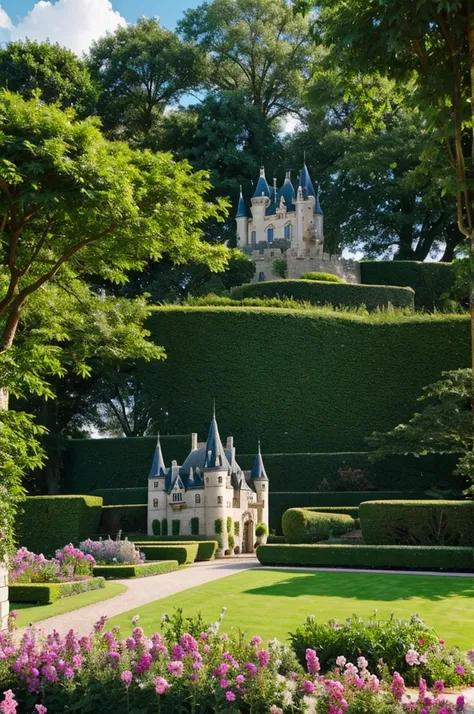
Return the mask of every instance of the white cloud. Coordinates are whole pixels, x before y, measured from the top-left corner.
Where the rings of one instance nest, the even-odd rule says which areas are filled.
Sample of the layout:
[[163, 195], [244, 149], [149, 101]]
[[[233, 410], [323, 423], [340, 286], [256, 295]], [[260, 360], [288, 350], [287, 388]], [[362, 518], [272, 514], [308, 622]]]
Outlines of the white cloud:
[[9, 40], [12, 24], [9, 17], [0, 4], [0, 43], [5, 42]]
[[283, 134], [288, 134], [293, 132], [301, 127], [301, 123], [299, 118], [292, 114], [288, 114], [284, 115], [282, 119], [282, 126], [281, 130]]
[[44, 0], [39, 0], [33, 7], [31, 11], [15, 25], [11, 23], [5, 12], [0, 8], [0, 28], [4, 27], [10, 31], [10, 39], [14, 40], [27, 38], [39, 41], [49, 40], [54, 43], [58, 43], [80, 55], [90, 47], [91, 43], [109, 31], [113, 31], [119, 26], [125, 26], [126, 22], [119, 12], [113, 10], [111, 0], [58, 0], [54, 3]]

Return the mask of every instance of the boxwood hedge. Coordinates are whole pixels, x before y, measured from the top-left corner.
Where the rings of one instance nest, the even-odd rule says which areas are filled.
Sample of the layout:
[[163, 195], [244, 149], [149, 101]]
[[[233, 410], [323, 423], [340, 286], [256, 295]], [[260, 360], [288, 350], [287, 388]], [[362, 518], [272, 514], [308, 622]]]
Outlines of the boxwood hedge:
[[43, 553], [47, 556], [53, 555], [55, 550], [71, 542], [76, 543], [96, 534], [102, 511], [102, 498], [84, 495], [57, 496], [37, 496], [27, 497], [18, 516], [16, 526], [16, 537], [20, 546], [24, 546], [35, 553]]
[[196, 540], [194, 536], [190, 539], [183, 536], [181, 540], [173, 537], [163, 538], [159, 538], [155, 537], [149, 540], [134, 540], [134, 542], [140, 550], [145, 552], [143, 546], [162, 545], [184, 545], [197, 544], [197, 549], [196, 562], [203, 561], [213, 560], [218, 547], [217, 541], [213, 540]]
[[112, 505], [103, 507], [99, 528], [100, 535], [116, 535], [120, 529], [124, 534], [133, 533], [147, 533], [147, 504], [132, 504], [130, 505]]
[[95, 577], [85, 580], [62, 583], [33, 583], [15, 584], [9, 585], [9, 598], [12, 603], [22, 603], [26, 602], [31, 603], [48, 604], [62, 598], [94, 590], [100, 589], [105, 587], [105, 581], [103, 577]]
[[156, 545], [158, 544], [140, 546], [140, 551], [144, 553], [146, 560], [176, 560], [181, 565], [189, 564], [195, 562], [198, 550], [198, 543], [188, 543], [178, 545], [170, 544]]
[[93, 570], [95, 576], [100, 576], [107, 579], [123, 579], [144, 577], [171, 572], [178, 569], [179, 565], [177, 561], [169, 560], [154, 562], [139, 564], [121, 565], [96, 565]]
[[451, 263], [406, 261], [362, 261], [360, 265], [362, 283], [366, 285], [372, 284], [398, 286], [410, 286], [415, 292], [415, 308], [423, 308], [427, 310], [432, 310], [439, 305], [441, 295], [450, 290], [454, 281], [454, 275]]
[[286, 297], [316, 305], [330, 305], [338, 307], [357, 307], [364, 306], [370, 311], [389, 306], [414, 309], [414, 292], [411, 288], [377, 285], [363, 285], [351, 283], [337, 283], [309, 280], [284, 280], [245, 284], [231, 289], [231, 298], [238, 300], [253, 297], [264, 297], [269, 298], [278, 297], [282, 298]]
[[474, 546], [474, 501], [448, 501], [440, 500], [422, 501], [400, 500], [398, 501], [369, 501], [361, 504], [359, 508], [360, 518], [364, 541], [369, 544], [398, 544], [431, 545]]
[[328, 538], [331, 536], [338, 536], [348, 532], [354, 528], [354, 519], [349, 515], [334, 513], [323, 513], [303, 508], [293, 508], [288, 510], [283, 514], [282, 521], [282, 529], [284, 537], [288, 543], [314, 543]]
[[474, 571], [474, 549], [467, 547], [429, 546], [348, 545], [303, 544], [299, 545], [283, 544], [281, 545], [261, 545], [257, 547], [257, 557], [262, 565], [282, 566], [286, 565], [299, 566], [365, 568], [424, 570], [466, 571], [470, 572]]

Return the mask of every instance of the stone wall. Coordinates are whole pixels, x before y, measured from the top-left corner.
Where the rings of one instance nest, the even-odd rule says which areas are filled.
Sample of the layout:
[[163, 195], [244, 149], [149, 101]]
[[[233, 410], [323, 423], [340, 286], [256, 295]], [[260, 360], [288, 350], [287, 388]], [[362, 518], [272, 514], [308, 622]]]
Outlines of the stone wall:
[[347, 260], [338, 255], [330, 255], [317, 248], [303, 250], [299, 252], [293, 249], [287, 250], [285, 254], [281, 249], [266, 248], [263, 252], [254, 251], [252, 255], [256, 265], [256, 272], [251, 282], [256, 282], [281, 279], [273, 274], [272, 267], [274, 260], [285, 258], [287, 263], [287, 279], [299, 279], [304, 272], [324, 272], [337, 275], [349, 283], [361, 283], [360, 265], [357, 261]]
[[0, 567], [0, 630], [6, 629], [7, 625], [9, 608], [8, 595], [7, 575], [7, 571], [4, 567]]

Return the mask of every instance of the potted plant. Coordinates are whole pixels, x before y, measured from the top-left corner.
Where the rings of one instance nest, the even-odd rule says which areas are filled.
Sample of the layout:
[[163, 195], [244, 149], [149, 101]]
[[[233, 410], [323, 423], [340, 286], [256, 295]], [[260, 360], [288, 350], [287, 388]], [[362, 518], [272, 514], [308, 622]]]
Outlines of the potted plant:
[[266, 543], [268, 532], [268, 528], [266, 524], [264, 523], [257, 523], [255, 530], [255, 534], [257, 538], [257, 545], [258, 545]]

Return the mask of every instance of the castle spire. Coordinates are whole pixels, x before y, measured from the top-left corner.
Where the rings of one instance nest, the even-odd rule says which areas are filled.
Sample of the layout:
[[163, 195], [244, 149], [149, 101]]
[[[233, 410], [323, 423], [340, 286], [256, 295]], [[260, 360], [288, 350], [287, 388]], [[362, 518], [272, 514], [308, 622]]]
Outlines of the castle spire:
[[271, 193], [267, 181], [265, 177], [265, 170], [263, 166], [260, 169], [260, 173], [259, 177], [253, 197], [254, 198], [260, 198], [264, 196], [270, 199], [271, 197]]
[[160, 435], [158, 431], [157, 441], [154, 454], [152, 463], [149, 474], [149, 478], [165, 477], [167, 470], [164, 461], [162, 453], [160, 439]]
[[208, 468], [225, 467], [230, 468], [220, 437], [215, 412], [215, 401], [214, 399], [213, 418], [209, 430], [206, 445], [206, 450], [203, 468]]
[[237, 209], [236, 218], [245, 217], [247, 216], [247, 213], [245, 203], [242, 192], [242, 187], [240, 184], [240, 192], [238, 205]]
[[253, 467], [251, 473], [251, 480], [269, 480], [265, 469], [261, 452], [261, 448], [260, 439], [258, 441], [258, 451], [254, 461]]

